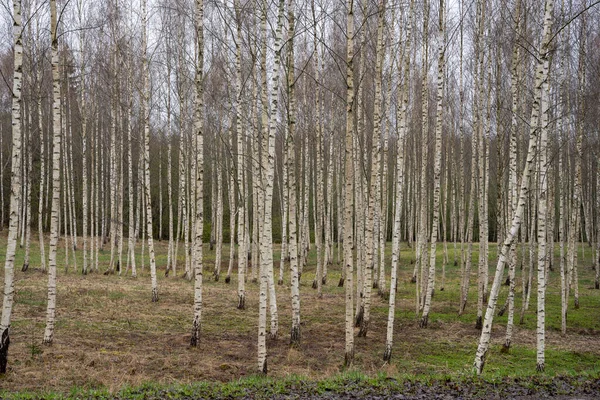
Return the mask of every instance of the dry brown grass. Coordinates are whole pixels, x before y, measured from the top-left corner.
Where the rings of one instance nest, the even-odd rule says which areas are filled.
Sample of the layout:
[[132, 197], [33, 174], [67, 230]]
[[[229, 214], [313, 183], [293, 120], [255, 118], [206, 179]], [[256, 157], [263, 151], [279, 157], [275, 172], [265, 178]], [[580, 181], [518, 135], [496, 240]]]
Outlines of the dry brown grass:
[[[193, 285], [179, 276], [164, 278], [164, 266], [159, 273], [159, 303], [151, 303], [148, 268], [140, 272], [138, 278], [94, 273], [84, 276], [72, 271], [66, 274], [60, 269], [58, 281], [57, 320], [54, 345], [45, 347], [41, 343], [45, 321], [46, 275], [33, 267], [27, 273], [17, 272], [15, 285], [16, 291], [9, 358], [9, 371], [0, 381], [0, 389], [37, 391], [46, 390], [67, 391], [74, 386], [90, 388], [105, 387], [114, 392], [125, 385], [135, 386], [149, 381], [159, 383], [187, 383], [200, 380], [227, 381], [254, 374], [256, 367], [256, 341], [258, 306], [257, 285], [248, 281], [247, 310], [237, 310], [237, 276], [233, 275], [231, 284], [224, 283], [224, 275], [218, 283], [211, 279], [212, 266], [209, 251], [205, 271], [204, 304], [200, 345], [196, 348], [189, 347], [193, 298]], [[419, 329], [413, 313], [412, 286], [408, 284], [411, 267], [406, 266], [401, 273], [401, 285], [393, 363], [385, 366], [381, 360], [385, 339], [387, 301], [380, 299], [374, 291], [372, 324], [367, 338], [356, 338], [356, 367], [366, 373], [456, 373], [456, 365], [468, 370], [478, 334], [471, 324], [459, 319], [449, 320], [432, 317], [429, 329]], [[280, 338], [268, 342], [268, 373], [273, 376], [296, 374], [319, 378], [335, 375], [342, 370], [344, 339], [343, 288], [337, 288], [339, 269], [332, 267], [322, 300], [310, 286], [313, 278], [310, 267], [302, 277], [302, 344], [297, 348], [290, 348], [288, 339], [291, 320], [289, 278], [277, 290], [280, 321]], [[566, 339], [551, 330], [547, 345], [562, 351], [586, 351], [600, 356], [600, 343], [593, 333], [572, 332]], [[527, 329], [516, 329], [515, 343], [531, 348], [535, 346], [535, 332]], [[455, 364], [432, 361], [439, 347], [458, 354]], [[439, 312], [455, 306], [445, 297], [436, 295], [433, 309]], [[495, 341], [500, 342], [504, 328], [498, 325], [494, 332]], [[159, 253], [167, 245], [158, 243]]]

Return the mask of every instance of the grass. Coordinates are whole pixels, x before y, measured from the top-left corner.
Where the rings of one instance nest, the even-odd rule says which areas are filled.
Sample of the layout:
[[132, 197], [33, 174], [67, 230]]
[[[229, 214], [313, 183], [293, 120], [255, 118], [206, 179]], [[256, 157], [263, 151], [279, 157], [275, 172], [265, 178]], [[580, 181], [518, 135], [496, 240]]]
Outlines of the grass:
[[[237, 277], [235, 270], [230, 284], [212, 279], [214, 251], [205, 250], [204, 305], [200, 345], [196, 348], [189, 348], [193, 299], [193, 284], [180, 278], [184, 263], [182, 245], [177, 276], [164, 277], [167, 241], [156, 242], [160, 302], [151, 304], [150, 281], [146, 253], [144, 269], [138, 266], [138, 278], [122, 275], [104, 275], [110, 256], [108, 246], [100, 255], [99, 272], [84, 276], [75, 270], [72, 260], [66, 269], [63, 246], [59, 252], [57, 319], [54, 344], [49, 347], [41, 344], [45, 323], [46, 275], [40, 271], [38, 243], [33, 241], [31, 267], [24, 273], [20, 271], [24, 249], [19, 249], [16, 262], [15, 291], [8, 373], [0, 377], [0, 398], [16, 393], [22, 398], [50, 397], [62, 394], [100, 398], [118, 394], [128, 398], [159, 398], [192, 393], [197, 397], [234, 397], [250, 392], [266, 398], [301, 386], [315, 395], [355, 381], [364, 386], [384, 385], [392, 376], [395, 381], [441, 379], [473, 379], [471, 367], [479, 335], [474, 327], [476, 316], [476, 266], [472, 273], [467, 312], [457, 317], [460, 267], [453, 265], [453, 247], [448, 245], [450, 263], [446, 269], [446, 283], [443, 291], [436, 289], [428, 329], [419, 329], [414, 310], [414, 284], [410, 283], [414, 253], [404, 245], [401, 255], [394, 344], [392, 363], [384, 365], [381, 359], [384, 348], [388, 302], [374, 294], [371, 327], [367, 338], [356, 338], [356, 361], [353, 369], [346, 371], [342, 368], [344, 341], [344, 289], [336, 287], [341, 272], [338, 265], [330, 266], [323, 298], [319, 300], [311, 287], [316, 259], [314, 245], [301, 281], [302, 321], [302, 342], [299, 348], [289, 348], [289, 329], [291, 322], [289, 273], [287, 269], [283, 286], [277, 286], [280, 338], [268, 342], [269, 378], [255, 376], [258, 303], [257, 285], [248, 280], [246, 310], [237, 310]], [[600, 376], [600, 291], [594, 290], [590, 251], [586, 248], [585, 258], [580, 263], [580, 309], [574, 309], [571, 298], [567, 336], [560, 336], [560, 285], [557, 266], [551, 273], [547, 293], [546, 373], [538, 374], [535, 369], [536, 284], [522, 326], [517, 323], [510, 354], [500, 353], [507, 316], [496, 317], [484, 377], [488, 381], [524, 377], [548, 378], [558, 376]], [[521, 271], [517, 271], [516, 310], [521, 308]], [[496, 246], [490, 243], [490, 280], [495, 268]], [[6, 236], [0, 238], [0, 259], [4, 258]], [[503, 285], [499, 302], [503, 304], [507, 290]], [[226, 267], [229, 249], [226, 245], [223, 252]], [[77, 250], [78, 268], [82, 264], [81, 252]], [[279, 267], [279, 254], [276, 248], [276, 275]], [[477, 261], [477, 246], [474, 246], [473, 261]], [[442, 249], [439, 245], [438, 259], [441, 264]], [[441, 269], [440, 263], [437, 282], [439, 289]], [[141, 261], [139, 242], [137, 260]]]

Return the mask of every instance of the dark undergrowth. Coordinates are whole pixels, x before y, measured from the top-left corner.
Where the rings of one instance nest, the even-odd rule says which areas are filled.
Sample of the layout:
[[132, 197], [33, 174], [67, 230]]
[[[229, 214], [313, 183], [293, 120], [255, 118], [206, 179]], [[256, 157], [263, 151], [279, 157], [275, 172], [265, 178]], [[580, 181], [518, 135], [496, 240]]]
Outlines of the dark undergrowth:
[[482, 378], [468, 375], [400, 376], [393, 377], [383, 374], [368, 376], [352, 370], [323, 380], [313, 380], [306, 377], [293, 375], [285, 378], [276, 379], [262, 376], [251, 376], [238, 380], [225, 383], [211, 382], [201, 382], [190, 384], [164, 385], [149, 383], [136, 387], [125, 387], [114, 393], [106, 389], [94, 389], [74, 388], [68, 393], [44, 392], [24, 392], [10, 393], [0, 391], [0, 398], [7, 399], [116, 399], [131, 400], [144, 399], [148, 400], [159, 399], [312, 399], [396, 398], [401, 399], [456, 398], [474, 399], [507, 398], [569, 398], [575, 396], [579, 399], [592, 399], [600, 394], [600, 374], [585, 374], [578, 376], [545, 376]]

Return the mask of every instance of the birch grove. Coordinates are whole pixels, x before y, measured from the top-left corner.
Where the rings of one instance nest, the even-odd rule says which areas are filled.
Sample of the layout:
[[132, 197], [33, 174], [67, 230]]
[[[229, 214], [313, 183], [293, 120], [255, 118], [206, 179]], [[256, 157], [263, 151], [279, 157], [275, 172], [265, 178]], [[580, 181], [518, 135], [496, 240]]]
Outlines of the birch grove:
[[[450, 320], [479, 338], [472, 369], [479, 375], [497, 350], [512, 358], [526, 336], [536, 339], [536, 370], [551, 371], [554, 330], [565, 338], [582, 328], [600, 285], [600, 126], [598, 62], [600, 3], [587, 0], [545, 0], [543, 9], [533, 0], [418, 1], [376, 0], [321, 2], [314, 0], [227, 0], [223, 2], [146, 0], [140, 2], [15, 0], [3, 9], [1, 28], [10, 33], [0, 45], [0, 70], [5, 82], [0, 91], [0, 227], [7, 226], [4, 280], [0, 342], [0, 373], [6, 373], [13, 306], [21, 307], [19, 291], [38, 270], [47, 282], [44, 343], [50, 345], [60, 332], [63, 303], [62, 277], [140, 285], [157, 315], [176, 285], [189, 298], [186, 342], [197, 349], [210, 342], [201, 327], [217, 337], [230, 327], [229, 316], [252, 316], [252, 372], [278, 371], [281, 345], [286, 340], [299, 355], [320, 338], [314, 327], [322, 322], [312, 311], [326, 314], [339, 305], [336, 335], [344, 334], [343, 363], [346, 369], [364, 361], [359, 354], [367, 344], [380, 343], [384, 362], [393, 366], [406, 344], [403, 330], [415, 328], [426, 338]], [[206, 267], [212, 279], [203, 280]]]

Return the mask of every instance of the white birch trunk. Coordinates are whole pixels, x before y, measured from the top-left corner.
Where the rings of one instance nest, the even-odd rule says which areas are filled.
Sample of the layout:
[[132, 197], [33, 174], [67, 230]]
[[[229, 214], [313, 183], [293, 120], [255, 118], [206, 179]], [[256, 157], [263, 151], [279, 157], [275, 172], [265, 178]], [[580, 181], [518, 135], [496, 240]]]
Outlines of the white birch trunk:
[[315, 238], [316, 256], [317, 261], [315, 278], [312, 285], [313, 289], [317, 289], [317, 297], [322, 298], [323, 268], [323, 217], [324, 200], [323, 193], [323, 126], [321, 96], [321, 78], [322, 66], [320, 60], [320, 47], [317, 38], [318, 23], [316, 17], [314, 0], [311, 5], [313, 20], [315, 27], [313, 36], [315, 80], [315, 103], [316, 125], [315, 129], [316, 137], [315, 143], [316, 153], [316, 161], [315, 159], [316, 168], [315, 197], [313, 202], [315, 209], [314, 217], [315, 221], [315, 230], [314, 234]]
[[267, 143], [267, 152], [263, 156], [264, 173], [263, 180], [263, 186], [265, 194], [264, 202], [263, 227], [261, 245], [261, 272], [259, 318], [258, 351], [258, 372], [267, 374], [266, 331], [266, 307], [262, 307], [266, 302], [266, 289], [269, 289], [269, 298], [271, 322], [270, 338], [277, 338], [278, 320], [273, 274], [272, 217], [272, 206], [274, 175], [275, 138], [278, 106], [280, 62], [281, 58], [284, 9], [284, 0], [279, 0], [276, 35], [274, 47], [275, 51], [275, 58], [271, 78], [271, 93], [269, 115], [269, 125]]
[[[516, 212], [517, 204], [518, 187], [517, 168], [518, 112], [519, 109], [518, 86], [520, 75], [520, 48], [518, 43], [514, 43], [511, 64], [511, 97], [512, 101], [511, 110], [511, 126], [509, 148], [509, 172], [508, 193], [509, 197], [508, 220], [512, 221]], [[508, 259], [509, 271], [508, 275], [509, 283], [509, 291], [507, 300], [508, 306], [508, 311], [505, 342], [502, 350], [506, 352], [510, 349], [512, 339], [514, 318], [516, 277], [515, 275], [517, 259], [517, 255], [516, 240], [510, 246]], [[518, 0], [515, 9], [515, 31], [518, 35], [521, 31], [521, 0]]]
[[574, 304], [575, 310], [579, 308], [578, 276], [577, 249], [577, 237], [580, 232], [581, 223], [582, 191], [582, 169], [583, 147], [583, 137], [585, 110], [584, 94], [585, 86], [585, 17], [582, 15], [581, 33], [579, 43], [578, 80], [578, 90], [577, 94], [578, 104], [576, 131], [575, 173], [569, 231], [569, 242], [567, 272], [571, 278], [568, 283], [567, 294], [571, 286], [574, 286]]
[[546, 225], [547, 213], [548, 191], [548, 181], [547, 148], [549, 117], [549, 83], [547, 79], [542, 85], [541, 94], [541, 129], [539, 153], [539, 164], [540, 168], [539, 177], [538, 200], [538, 218], [537, 225], [538, 251], [537, 270], [538, 274], [537, 301], [537, 371], [542, 372], [545, 368], [545, 307], [546, 273], [547, 257], [551, 256], [547, 252], [547, 229]]
[[[242, 53], [241, 49], [242, 41], [241, 10], [239, 0], [235, 0], [234, 4], [236, 16], [236, 99], [236, 123], [237, 145], [237, 178], [238, 200], [238, 242], [239, 246], [238, 253], [238, 309], [244, 309], [246, 292], [245, 287], [247, 264], [248, 259], [247, 254], [245, 235], [246, 235], [245, 223], [246, 217], [246, 200], [244, 194], [244, 187], [245, 183], [243, 177], [245, 160], [244, 153], [243, 131], [242, 120], [243, 116], [242, 109], [242, 69], [241, 65], [242, 61]], [[233, 237], [232, 235], [231, 245], [233, 247]]]
[[[477, 0], [477, 34], [475, 48], [477, 68], [476, 73], [474, 90], [478, 92], [475, 97], [474, 105], [475, 121], [474, 132], [478, 137], [478, 157], [477, 161], [478, 177], [478, 208], [479, 230], [478, 273], [477, 294], [478, 292], [477, 309], [476, 329], [481, 329], [484, 303], [485, 270], [487, 263], [485, 252], [485, 246], [487, 239], [485, 236], [485, 204], [486, 200], [485, 185], [485, 165], [487, 154], [487, 150], [485, 146], [484, 133], [483, 108], [485, 84], [484, 79], [484, 61], [485, 57], [484, 44], [486, 0]], [[472, 164], [472, 168], [475, 168], [475, 164]]]
[[394, 222], [392, 244], [392, 253], [391, 274], [389, 296], [389, 304], [386, 337], [386, 346], [384, 351], [383, 360], [388, 363], [391, 359], [393, 344], [393, 339], [397, 281], [397, 271], [400, 254], [401, 229], [400, 224], [401, 220], [404, 191], [404, 168], [405, 142], [408, 131], [407, 121], [408, 97], [412, 39], [413, 22], [414, 0], [411, 0], [408, 13], [404, 59], [404, 65], [399, 64], [400, 68], [404, 67], [404, 74], [402, 83], [400, 87], [400, 101], [398, 102], [399, 126], [397, 147], [396, 172], [396, 182], [395, 199], [396, 207], [394, 215]]
[[23, 58], [22, 31], [21, 0], [13, 0], [13, 22], [14, 57], [13, 66], [12, 99], [12, 148], [11, 171], [11, 184], [9, 226], [4, 272], [4, 287], [2, 309], [2, 314], [0, 322], [0, 374], [6, 374], [7, 359], [10, 342], [10, 326], [14, 295], [14, 265], [17, 241], [18, 225], [19, 221], [18, 206], [20, 202], [20, 172], [22, 156], [21, 109], [22, 72]]
[[202, 308], [203, 304], [202, 293], [203, 265], [202, 239], [203, 227], [203, 170], [204, 166], [203, 153], [203, 77], [204, 55], [204, 7], [203, 0], [195, 0], [195, 26], [197, 41], [197, 52], [195, 66], [196, 67], [195, 76], [194, 128], [195, 132], [194, 136], [197, 171], [195, 185], [195, 216], [194, 227], [195, 231], [194, 274], [194, 313], [190, 345], [196, 347], [200, 334]]
[[438, 236], [438, 230], [440, 211], [440, 188], [442, 144], [442, 129], [443, 107], [444, 81], [445, 59], [445, 36], [444, 32], [445, 26], [445, 9], [444, 0], [440, 0], [439, 9], [439, 37], [438, 64], [437, 87], [437, 104], [435, 134], [434, 175], [433, 210], [433, 216], [431, 234], [431, 242], [428, 279], [426, 296], [420, 325], [422, 328], [427, 327], [429, 314], [434, 288], [435, 277], [436, 247]]
[[[42, 109], [41, 93], [39, 93], [37, 102], [38, 120], [38, 127], [40, 135], [40, 183], [38, 209], [38, 232], [39, 238], [40, 258], [42, 271], [46, 272], [46, 260], [44, 239], [43, 226], [44, 195], [45, 190], [44, 185], [46, 177], [46, 169], [45, 142], [43, 126]], [[3, 165], [1, 158], [0, 160], [0, 165]], [[3, 182], [1, 175], [0, 177], [0, 182]], [[41, 74], [37, 76], [39, 80]], [[0, 148], [2, 148], [1, 143], [0, 144]]]
[[[214, 278], [216, 282], [220, 279], [223, 248], [223, 193], [222, 170], [221, 161], [224, 159], [222, 158], [216, 161], [217, 166], [216, 177], [216, 210], [215, 233], [216, 239], [215, 237], [216, 244], [215, 255]], [[218, 152], [221, 156], [222, 152]]]
[[[82, 29], [79, 35], [79, 40], [81, 52], [81, 58], [80, 73], [81, 77], [80, 98], [80, 112], [82, 120], [81, 124], [82, 144], [82, 205], [83, 211], [82, 215], [83, 227], [82, 233], [83, 249], [83, 259], [82, 272], [84, 275], [88, 273], [88, 222], [89, 218], [88, 169], [87, 117], [86, 96], [86, 83], [85, 81], [86, 73], [85, 54], [86, 56], [85, 30]], [[79, 22], [82, 26], [82, 1], [79, 1]]]
[[[176, 276], [174, 247], [174, 223], [173, 200], [173, 186], [172, 163], [172, 144], [173, 140], [172, 119], [171, 86], [171, 73], [172, 69], [171, 62], [171, 53], [167, 57], [167, 143], [167, 181], [169, 225], [168, 231], [169, 239], [167, 254], [167, 270], [173, 271], [173, 276]], [[133, 207], [132, 198], [130, 195], [130, 214], [132, 215]], [[133, 220], [130, 218], [130, 229], [132, 229]], [[130, 189], [134, 186], [130, 183]], [[131, 169], [130, 172], [130, 181], [131, 183]], [[129, 148], [131, 147], [131, 143], [129, 143]]]
[[61, 182], [60, 177], [61, 141], [61, 123], [60, 119], [61, 105], [58, 46], [57, 25], [57, 19], [56, 0], [50, 0], [51, 46], [51, 55], [53, 86], [53, 99], [52, 103], [53, 109], [53, 148], [52, 171], [52, 189], [51, 220], [50, 233], [48, 283], [48, 296], [46, 322], [46, 326], [43, 341], [44, 344], [52, 345], [55, 323], [57, 248], [59, 237], [59, 229], [58, 220]]
[[289, 244], [288, 249], [290, 260], [291, 290], [292, 322], [290, 336], [290, 343], [297, 346], [301, 340], [299, 279], [298, 258], [297, 219], [297, 196], [295, 151], [296, 135], [295, 137], [296, 111], [295, 86], [295, 55], [294, 51], [295, 17], [294, 11], [295, 4], [295, 0], [289, 0], [288, 5], [288, 68], [287, 79], [289, 103], [287, 144], [287, 161], [288, 165], [287, 170], [289, 176], [287, 180], [288, 186], [283, 189], [288, 191], [289, 219]]
[[[140, 204], [138, 204], [137, 211], [138, 218], [134, 218], [134, 200], [133, 195], [134, 191], [133, 176], [132, 135], [133, 125], [133, 116], [131, 111], [133, 107], [133, 96], [130, 96], [128, 104], [127, 117], [127, 156], [128, 172], [129, 186], [128, 190], [129, 212], [129, 224], [128, 247], [128, 252], [132, 277], [137, 277], [137, 269], [135, 255], [135, 246], [136, 240], [139, 234], [139, 224]], [[133, 79], [130, 75], [129, 80]], [[132, 83], [128, 82], [128, 86]], [[138, 184], [138, 191], [139, 189], [139, 182]]]
[[423, 5], [424, 10], [423, 25], [422, 60], [421, 73], [421, 142], [420, 167], [421, 171], [420, 176], [418, 233], [417, 242], [415, 268], [413, 274], [413, 279], [416, 283], [415, 290], [415, 308], [417, 317], [424, 304], [423, 297], [425, 289], [428, 272], [425, 261], [427, 258], [427, 235], [428, 227], [427, 218], [428, 212], [427, 189], [427, 171], [429, 127], [429, 117], [428, 112], [429, 104], [428, 59], [428, 52], [429, 45], [428, 41], [429, 19], [429, 0], [424, 0]]
[[366, 260], [363, 287], [363, 299], [359, 313], [362, 314], [359, 337], [366, 337], [369, 328], [370, 320], [371, 295], [372, 289], [375, 247], [375, 243], [378, 238], [375, 232], [375, 227], [378, 222], [378, 215], [376, 212], [376, 203], [380, 201], [377, 191], [377, 182], [381, 179], [379, 165], [381, 157], [381, 102], [382, 104], [381, 91], [382, 66], [385, 51], [384, 44], [385, 0], [379, 2], [379, 10], [377, 41], [377, 48], [375, 79], [374, 129], [372, 139], [373, 147], [372, 151], [370, 184], [368, 206], [368, 214], [366, 224], [365, 236], [366, 246]]
[[25, 137], [24, 143], [25, 145], [25, 149], [23, 166], [25, 179], [26, 188], [24, 191], [24, 201], [25, 199], [24, 211], [25, 243], [25, 250], [24, 261], [22, 269], [24, 271], [28, 269], [30, 261], [31, 237], [31, 187], [33, 183], [32, 172], [32, 147], [33, 149], [32, 140], [32, 125], [31, 110], [28, 113], [28, 120], [29, 132]]
[[150, 267], [152, 294], [152, 302], [158, 302], [158, 289], [157, 282], [155, 252], [153, 238], [153, 217], [150, 182], [150, 151], [149, 147], [150, 135], [150, 129], [149, 122], [150, 113], [148, 109], [148, 100], [150, 95], [149, 80], [148, 58], [147, 53], [147, 0], [142, 0], [142, 72], [143, 78], [142, 101], [140, 113], [143, 119], [144, 128], [144, 171], [145, 191], [146, 223]]
[[345, 178], [344, 223], [343, 230], [344, 238], [343, 242], [345, 278], [345, 353], [344, 364], [347, 368], [352, 365], [354, 360], [354, 331], [353, 324], [354, 320], [353, 297], [353, 277], [354, 273], [353, 268], [353, 185], [354, 178], [353, 155], [354, 117], [353, 113], [354, 105], [353, 63], [354, 55], [354, 0], [346, 0], [347, 15], [346, 36], [347, 40], [346, 59], [346, 121], [345, 144]]
[[527, 195], [529, 190], [531, 173], [535, 156], [537, 151], [537, 142], [538, 138], [537, 123], [539, 116], [542, 85], [548, 79], [549, 69], [549, 43], [551, 35], [553, 0], [546, 0], [542, 43], [540, 47], [540, 53], [541, 57], [536, 67], [535, 84], [535, 95], [530, 122], [530, 136], [526, 161], [523, 173], [517, 209], [513, 218], [510, 229], [506, 236], [500, 252], [495, 275], [484, 320], [482, 332], [475, 358], [474, 367], [476, 373], [481, 374], [483, 370], [485, 359], [489, 346], [493, 319], [504, 268], [510, 247], [518, 232], [521, 223]]

